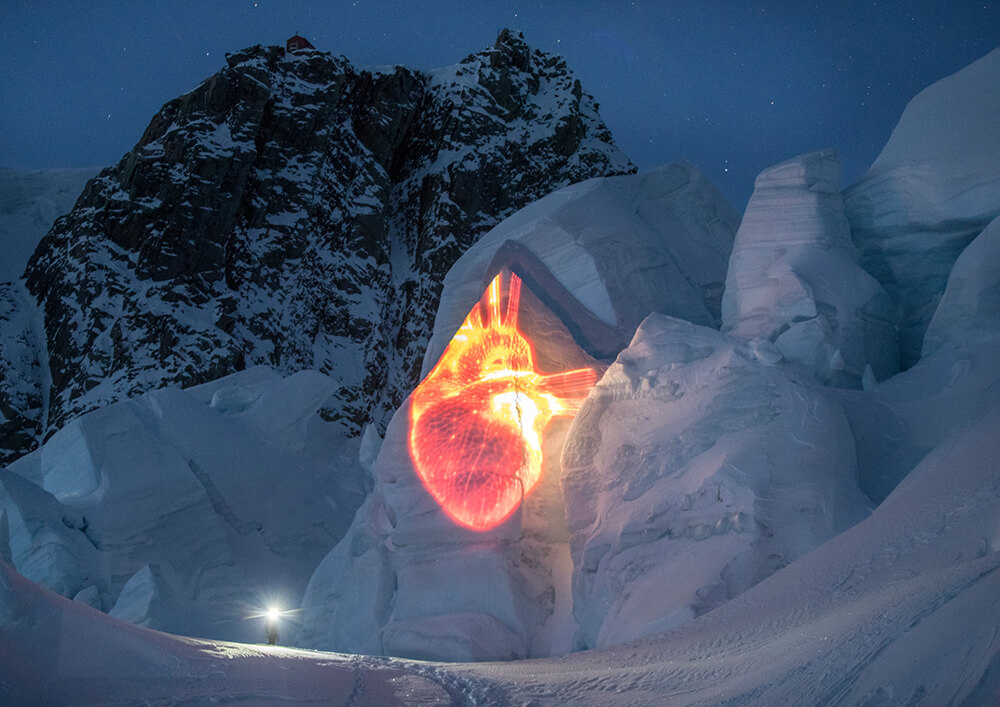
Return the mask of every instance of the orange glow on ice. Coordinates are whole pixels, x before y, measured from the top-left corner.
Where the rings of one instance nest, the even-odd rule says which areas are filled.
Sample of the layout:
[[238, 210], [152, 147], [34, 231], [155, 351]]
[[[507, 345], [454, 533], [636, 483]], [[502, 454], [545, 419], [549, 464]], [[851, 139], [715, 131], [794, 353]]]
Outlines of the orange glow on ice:
[[542, 433], [553, 415], [574, 415], [596, 380], [596, 371], [586, 368], [545, 376], [535, 372], [532, 346], [517, 326], [522, 280], [512, 273], [505, 304], [500, 274], [491, 283], [478, 304], [473, 308], [434, 368], [411, 395], [409, 450], [421, 480], [449, 517], [461, 525], [479, 531], [490, 529], [507, 519], [539, 481], [542, 467]]

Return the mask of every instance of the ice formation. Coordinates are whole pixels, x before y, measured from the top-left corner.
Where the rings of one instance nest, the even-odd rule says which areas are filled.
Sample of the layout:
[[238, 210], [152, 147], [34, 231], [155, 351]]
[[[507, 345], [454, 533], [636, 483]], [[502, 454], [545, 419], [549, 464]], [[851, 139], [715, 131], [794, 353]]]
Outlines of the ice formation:
[[740, 337], [765, 339], [775, 344], [785, 357], [808, 368], [822, 383], [845, 387], [859, 387], [866, 367], [870, 367], [879, 381], [899, 371], [894, 306], [880, 284], [859, 266], [839, 190], [840, 166], [836, 152], [826, 151], [803, 155], [763, 171], [756, 179], [755, 188], [735, 240], [722, 303], [723, 330]]
[[956, 258], [980, 231], [1000, 213], [1000, 47], [955, 74], [940, 80], [917, 95], [908, 105], [881, 154], [861, 180], [844, 191], [845, 207], [855, 241], [861, 249], [861, 264], [883, 284], [900, 309], [901, 360], [906, 368], [919, 358], [922, 340]]
[[[421, 393], [419, 388], [393, 416], [373, 467], [374, 487], [345, 537], [318, 566], [305, 593], [298, 644], [318, 648], [429, 659], [464, 660], [513, 659], [570, 650], [573, 630], [567, 608], [569, 599], [568, 547], [559, 486], [559, 459], [568, 419], [558, 416], [540, 431], [540, 464], [531, 494], [517, 493], [502, 522], [483, 522], [478, 515], [467, 523], [426, 485], [411, 448], [411, 424]], [[531, 367], [558, 380], [560, 371], [595, 368], [600, 364], [579, 347], [567, 327], [543, 303], [543, 299], [525, 285], [521, 287], [517, 331], [533, 346]], [[468, 425], [482, 424], [470, 413], [452, 420], [451, 432], [462, 438]], [[428, 460], [430, 474], [438, 473], [433, 460]], [[467, 469], [470, 480], [482, 467]], [[503, 439], [512, 432], [504, 424]]]
[[[560, 486], [560, 453], [567, 423], [557, 418], [547, 427], [541, 443], [544, 462], [536, 490], [501, 524], [479, 532], [458, 528], [422, 485], [407, 448], [407, 428], [416, 393], [394, 414], [374, 467], [375, 486], [347, 535], [315, 571], [303, 602], [305, 622], [299, 637], [302, 645], [338, 650], [454, 660], [510, 659], [571, 650], [575, 631], [571, 613], [569, 545]], [[546, 374], [594, 366], [618, 353], [649, 309], [671, 312], [709, 324], [717, 324], [719, 299], [735, 223], [730, 207], [704, 177], [689, 165], [675, 165], [641, 175], [592, 180], [557, 191], [505, 220], [463, 255], [448, 274], [424, 367], [430, 373], [496, 273], [512, 271], [523, 281], [519, 322], [534, 348], [538, 368]]]
[[317, 412], [333, 392], [333, 381], [318, 372], [302, 372], [285, 379], [265, 368], [255, 368], [188, 390], [167, 388], [94, 411], [66, 425], [40, 449], [0, 471], [0, 513], [6, 513], [9, 536], [6, 551], [21, 574], [68, 597], [75, 597], [117, 616], [165, 631], [251, 641], [258, 639], [261, 627], [246, 618], [270, 593], [297, 602], [313, 568], [343, 533], [364, 492], [363, 473], [357, 463], [358, 443], [341, 437], [338, 426], [325, 422]]
[[927, 357], [947, 346], [954, 348], [963, 346], [976, 341], [996, 339], [1000, 333], [1000, 216], [991, 222], [960, 255], [950, 273], [947, 285], [925, 335], [921, 355]]
[[573, 562], [573, 612], [580, 629], [580, 646], [603, 648], [671, 628], [719, 606], [865, 517], [869, 506], [857, 486], [857, 467], [851, 430], [842, 408], [826, 398], [821, 387], [784, 361], [775, 347], [762, 339], [749, 342], [674, 318], [651, 314], [593, 391], [572, 424], [563, 454], [563, 486]]
[[691, 164], [674, 164], [637, 175], [592, 179], [554, 192], [510, 216], [467, 250], [448, 273], [423, 366], [425, 375], [438, 359], [485, 285], [500, 268], [509, 267], [549, 296], [546, 305], [571, 324], [579, 344], [597, 357], [612, 357], [624, 347], [640, 322], [652, 310], [717, 327], [727, 264], [739, 219], [714, 186]]

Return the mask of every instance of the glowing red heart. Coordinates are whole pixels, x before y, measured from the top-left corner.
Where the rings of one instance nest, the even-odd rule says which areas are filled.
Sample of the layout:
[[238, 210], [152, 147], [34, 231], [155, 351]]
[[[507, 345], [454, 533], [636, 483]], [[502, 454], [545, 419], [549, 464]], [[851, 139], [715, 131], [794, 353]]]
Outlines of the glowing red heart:
[[504, 309], [500, 274], [492, 281], [480, 302], [469, 314], [436, 365], [411, 396], [409, 449], [418, 474], [429, 492], [453, 521], [475, 530], [487, 530], [506, 520], [540, 480], [542, 465], [542, 433], [552, 416], [574, 414], [597, 378], [593, 369], [580, 369], [552, 375], [539, 375], [534, 368], [532, 347], [518, 327], [521, 279], [512, 273]]

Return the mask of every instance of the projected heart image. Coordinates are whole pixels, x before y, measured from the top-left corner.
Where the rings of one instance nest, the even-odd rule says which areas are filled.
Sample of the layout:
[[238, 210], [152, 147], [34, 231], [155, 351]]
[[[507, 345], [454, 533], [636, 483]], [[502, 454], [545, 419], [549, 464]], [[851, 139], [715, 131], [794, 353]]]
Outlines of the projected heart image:
[[503, 274], [496, 275], [479, 302], [471, 311], [437, 363], [411, 396], [409, 450], [422, 482], [449, 517], [462, 526], [484, 531], [505, 521], [538, 483], [543, 467], [542, 437], [547, 424], [556, 415], [574, 415], [596, 381], [596, 372], [588, 367], [544, 376], [535, 371], [532, 345], [517, 326], [522, 279], [511, 273], [506, 295], [503, 291]]

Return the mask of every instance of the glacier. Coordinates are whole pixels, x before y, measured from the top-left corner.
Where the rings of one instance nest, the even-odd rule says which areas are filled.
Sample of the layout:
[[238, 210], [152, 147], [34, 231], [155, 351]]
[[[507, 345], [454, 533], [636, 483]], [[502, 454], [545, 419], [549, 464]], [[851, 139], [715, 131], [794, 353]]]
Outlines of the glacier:
[[54, 435], [41, 449], [0, 470], [0, 517], [6, 517], [6, 547], [2, 551], [24, 576], [69, 597], [152, 628], [183, 634], [252, 641], [262, 636], [259, 622], [247, 618], [269, 603], [296, 604], [315, 565], [347, 529], [346, 523], [363, 500], [368, 482], [358, 461], [359, 441], [345, 437], [336, 424], [324, 420], [321, 409], [337, 387], [329, 377], [311, 370], [283, 378], [266, 367], [257, 367], [187, 390], [168, 388], [117, 403], [74, 420]]
[[[187, 388], [168, 384], [37, 431], [39, 448], [0, 470], [0, 699], [6, 702], [221, 701], [398, 704], [994, 704], [1000, 701], [1000, 252], [996, 107], [1000, 49], [916, 96], [871, 171], [841, 192], [836, 152], [824, 150], [794, 157], [761, 172], [742, 223], [695, 166], [680, 163], [637, 175], [600, 176], [556, 189], [487, 226], [476, 241], [454, 249], [432, 325], [424, 318], [426, 352], [408, 363], [429, 372], [494, 274], [513, 272], [523, 279], [522, 323], [543, 372], [588, 366], [601, 375], [575, 418], [558, 418], [546, 431], [542, 481], [505, 522], [482, 533], [456, 526], [419, 481], [408, 448], [409, 400], [404, 397], [385, 428], [373, 419], [349, 429], [343, 423], [343, 388], [359, 370], [296, 371], [259, 366]], [[49, 402], [37, 305], [22, 283], [13, 283], [1, 309], [8, 359], [19, 361], [6, 408], [37, 421]], [[533, 61], [516, 53], [477, 56], [474, 70], [433, 73], [427, 87], [476, 93], [491, 61]], [[284, 646], [263, 646], [262, 608], [278, 601], [290, 610], [280, 629]]]
[[[409, 404], [407, 400], [392, 418], [373, 468], [374, 488], [347, 535], [316, 570], [303, 601], [304, 626], [297, 639], [302, 646], [429, 659], [476, 660], [520, 658], [564, 652], [578, 645], [571, 619], [571, 557], [560, 478], [559, 452], [568, 422], [552, 422], [546, 434], [542, 482], [510, 520], [484, 533], [457, 528], [420, 484], [408, 450]], [[552, 372], [587, 367], [603, 368], [623, 347], [646, 311], [664, 311], [717, 327], [721, 286], [736, 224], [735, 215], [715, 188], [691, 165], [679, 164], [642, 174], [589, 180], [557, 191], [509, 217], [472, 246], [448, 272], [423, 369], [429, 371], [497, 271], [515, 271], [524, 281], [521, 319], [540, 366]], [[458, 586], [452, 580], [458, 573], [468, 578]]]
[[866, 517], [870, 505], [857, 486], [858, 471], [850, 425], [842, 408], [767, 341], [750, 342], [681, 320], [651, 314], [593, 391], [571, 425], [563, 455], [562, 479], [573, 561], [573, 607], [582, 646], [604, 648], [663, 631], [714, 609]]

